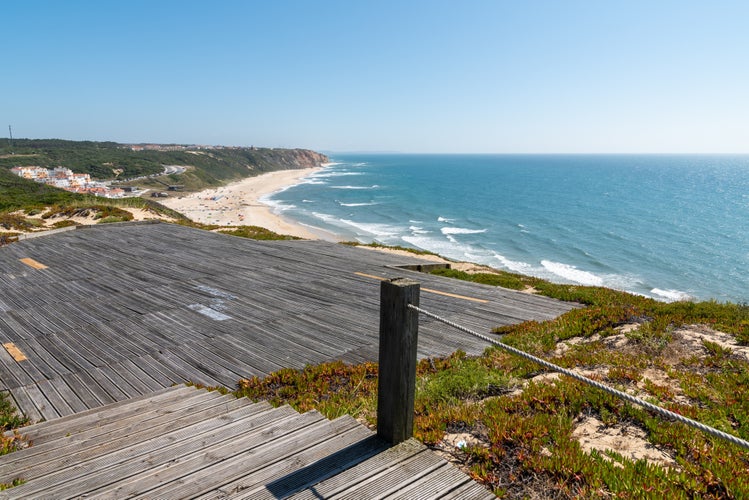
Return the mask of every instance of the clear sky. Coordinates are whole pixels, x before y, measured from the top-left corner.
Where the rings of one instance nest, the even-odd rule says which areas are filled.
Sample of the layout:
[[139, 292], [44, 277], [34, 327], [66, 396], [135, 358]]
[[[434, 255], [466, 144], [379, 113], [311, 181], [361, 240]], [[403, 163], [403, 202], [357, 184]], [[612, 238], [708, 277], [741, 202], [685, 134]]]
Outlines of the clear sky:
[[7, 137], [10, 124], [16, 137], [294, 147], [331, 151], [381, 151], [459, 153], [749, 153], [749, 1], [576, 0], [304, 0], [296, 1], [206, 0], [34, 1], [1, 1], [0, 137]]

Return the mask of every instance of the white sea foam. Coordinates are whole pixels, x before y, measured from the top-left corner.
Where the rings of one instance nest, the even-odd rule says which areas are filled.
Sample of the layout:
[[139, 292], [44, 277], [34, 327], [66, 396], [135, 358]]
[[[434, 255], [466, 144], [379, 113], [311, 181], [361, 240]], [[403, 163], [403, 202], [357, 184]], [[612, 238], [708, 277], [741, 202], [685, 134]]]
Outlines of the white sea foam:
[[474, 234], [485, 233], [488, 229], [470, 229], [455, 227], [442, 227], [441, 230], [442, 234], [446, 235], [461, 234]]
[[274, 200], [270, 198], [271, 195], [260, 197], [258, 201], [270, 207], [272, 211], [276, 212], [285, 211], [292, 209], [297, 208], [296, 205], [292, 204], [279, 200]]
[[379, 185], [365, 186], [364, 186], [342, 185], [344, 186], [330, 186], [331, 189], [352, 190], [364, 190], [375, 189], [379, 188]]
[[314, 200], [303, 199], [302, 202], [305, 203], [314, 203]]
[[401, 240], [417, 248], [430, 251], [449, 258], [462, 259], [463, 257], [458, 247], [442, 238], [441, 237], [437, 238], [419, 234], [403, 236], [402, 235]]
[[409, 230], [414, 234], [427, 234], [431, 233], [431, 231], [425, 230], [423, 227], [413, 225], [409, 227]]
[[310, 176], [310, 178], [328, 178], [333, 177], [354, 176], [363, 175], [363, 172], [334, 171], [322, 171], [324, 172], [317, 173]]
[[555, 275], [570, 281], [584, 285], [593, 286], [603, 286], [603, 278], [587, 271], [581, 270], [574, 266], [566, 264], [546, 260], [542, 260], [541, 263], [544, 268]]
[[664, 299], [669, 302], [682, 301], [686, 301], [693, 300], [693, 297], [686, 293], [678, 290], [665, 290], [657, 288], [652, 288], [651, 293]]
[[346, 203], [338, 202], [340, 206], [351, 207], [370, 206], [377, 205], [377, 203], [376, 202], [358, 203]]
[[335, 216], [328, 214], [317, 212], [312, 212], [312, 215], [317, 218], [325, 222], [329, 223], [333, 223], [337, 221], [338, 220]]
[[511, 260], [500, 254], [495, 252], [493, 257], [498, 260], [504, 268], [510, 271], [523, 274], [530, 275], [537, 274], [537, 270], [534, 270], [532, 265], [524, 262], [516, 261]]
[[340, 219], [340, 221], [361, 231], [376, 238], [380, 238], [384, 239], [397, 237], [402, 233], [402, 228], [386, 224], [378, 223], [367, 223], [355, 221], [347, 219]]
[[455, 219], [446, 218], [441, 216], [440, 215], [437, 219], [438, 222], [453, 223], [455, 222]]

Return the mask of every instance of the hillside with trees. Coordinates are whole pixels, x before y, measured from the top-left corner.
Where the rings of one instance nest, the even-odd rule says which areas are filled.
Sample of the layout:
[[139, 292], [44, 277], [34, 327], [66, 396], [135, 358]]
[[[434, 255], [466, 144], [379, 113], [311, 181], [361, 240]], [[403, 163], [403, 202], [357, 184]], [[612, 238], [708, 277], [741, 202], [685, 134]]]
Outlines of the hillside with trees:
[[309, 150], [247, 147], [213, 147], [189, 145], [121, 144], [110, 142], [72, 141], [53, 139], [13, 139], [12, 144], [7, 139], [0, 144], [0, 168], [7, 169], [17, 166], [67, 167], [76, 173], [87, 173], [98, 180], [111, 180], [126, 181], [136, 179], [143, 185], [143, 177], [163, 173], [165, 165], [176, 165], [188, 167], [182, 174], [172, 174], [164, 182], [184, 184], [188, 190], [220, 185], [229, 181], [276, 170], [314, 167], [329, 160], [326, 156]]

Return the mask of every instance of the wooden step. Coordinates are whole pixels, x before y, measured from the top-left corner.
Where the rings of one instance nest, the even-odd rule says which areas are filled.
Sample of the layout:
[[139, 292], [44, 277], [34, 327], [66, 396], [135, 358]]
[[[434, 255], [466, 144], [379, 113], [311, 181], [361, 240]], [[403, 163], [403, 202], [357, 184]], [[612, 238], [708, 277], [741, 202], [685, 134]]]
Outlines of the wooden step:
[[107, 498], [302, 498], [493, 498], [488, 491], [414, 440], [390, 448], [371, 431], [346, 415], [331, 421], [315, 411], [300, 414], [287, 406], [273, 408], [265, 402], [254, 403], [247, 399], [184, 386], [156, 391], [149, 397], [140, 397], [27, 427], [34, 441], [28, 448], [0, 457], [0, 482], [8, 483], [20, 478], [24, 484], [0, 492], [0, 498], [72, 498], [76, 497]]

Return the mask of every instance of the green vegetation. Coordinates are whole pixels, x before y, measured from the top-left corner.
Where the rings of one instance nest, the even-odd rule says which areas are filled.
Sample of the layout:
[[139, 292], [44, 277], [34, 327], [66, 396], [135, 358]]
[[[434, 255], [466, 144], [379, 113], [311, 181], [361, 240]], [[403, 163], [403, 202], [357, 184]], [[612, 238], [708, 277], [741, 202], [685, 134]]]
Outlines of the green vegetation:
[[[77, 173], [88, 173], [93, 177], [100, 180], [118, 179], [125, 180], [162, 173], [166, 164], [192, 167], [181, 173], [157, 178], [164, 183], [184, 185], [186, 190], [196, 190], [220, 185], [249, 176], [281, 169], [309, 167], [327, 161], [327, 158], [311, 151], [295, 149], [241, 148], [200, 149], [196, 147], [177, 146], [173, 152], [165, 149], [133, 151], [131, 147], [111, 142], [71, 141], [51, 139], [15, 139], [12, 150], [7, 143], [0, 144], [0, 171], [16, 166], [42, 166], [48, 168], [63, 166]], [[165, 185], [153, 179], [139, 179], [133, 183], [163, 190]]]
[[87, 217], [91, 216], [100, 223], [117, 222], [121, 222], [133, 220], [133, 214], [116, 206], [101, 204], [72, 204], [74, 205], [56, 206], [52, 207], [42, 215], [42, 219], [46, 219], [58, 217]]
[[[0, 424], [2, 427], [2, 434], [0, 434], [0, 456], [16, 450], [23, 446], [24, 440], [16, 429], [26, 424], [27, 420], [19, 416], [16, 411], [7, 394], [0, 391]], [[12, 430], [12, 435], [6, 435], [6, 432]]]
[[[87, 216], [92, 215], [101, 223], [129, 221], [133, 219], [132, 214], [124, 208], [136, 208], [152, 212], [154, 216], [163, 215], [177, 220], [184, 219], [182, 215], [151, 200], [140, 198], [107, 199], [88, 195], [77, 194], [19, 177], [0, 167], [0, 245], [7, 243], [9, 238], [16, 236], [18, 232], [29, 231], [39, 228], [44, 220], [57, 217]], [[57, 228], [76, 224], [66, 219], [54, 222], [53, 226]]]
[[411, 253], [418, 255], [433, 255], [437, 256], [438, 254], [430, 251], [417, 249], [409, 247], [405, 247], [396, 245], [385, 245], [375, 242], [366, 244], [355, 241], [347, 241], [339, 243], [341, 244], [349, 246], [365, 246], [374, 248], [378, 248], [396, 250], [403, 251]]
[[[222, 185], [229, 181], [279, 169], [317, 166], [328, 158], [312, 151], [298, 149], [236, 148], [201, 149], [184, 146], [164, 147], [154, 150], [134, 151], [131, 147], [109, 142], [17, 139], [11, 149], [8, 144], [0, 144], [0, 245], [12, 242], [19, 232], [30, 231], [40, 227], [47, 218], [63, 217], [67, 219], [54, 222], [53, 227], [64, 227], [76, 224], [66, 218], [77, 216], [92, 216], [99, 223], [132, 221], [133, 217], [125, 208], [138, 208], [184, 222], [186, 217], [151, 200], [140, 198], [108, 199], [74, 193], [18, 177], [8, 170], [14, 166], [63, 166], [80, 173], [88, 173], [99, 179], [137, 179], [123, 185], [137, 185], [162, 190], [168, 185], [180, 185], [186, 190], [198, 190], [210, 186]], [[257, 239], [295, 239], [256, 227], [243, 226], [222, 231], [229, 234]], [[147, 177], [153, 174], [162, 174], [165, 165], [180, 165], [186, 167], [184, 173]]]
[[461, 271], [450, 269], [436, 269], [431, 273], [447, 277], [484, 284], [517, 290], [521, 290], [529, 286], [531, 286], [527, 277], [503, 271], [497, 271], [497, 273], [491, 273], [471, 274]]
[[184, 226], [210, 231], [213, 231], [228, 235], [258, 240], [299, 240], [300, 238], [288, 235], [279, 234], [265, 228], [257, 226], [221, 226], [213, 224], [206, 224], [183, 218], [174, 222]]
[[[493, 347], [477, 358], [458, 352], [446, 358], [423, 360], [418, 364], [414, 435], [428, 445], [444, 449], [443, 436], [452, 433], [466, 433], [471, 437], [465, 447], [448, 449], [466, 472], [504, 498], [711, 498], [745, 498], [749, 496], [749, 453], [676, 422], [667, 421], [591, 387], [565, 377], [545, 380], [543, 368]], [[732, 334], [742, 345], [748, 345], [749, 306], [717, 303], [667, 303], [602, 288], [558, 285], [519, 275], [467, 275], [440, 270], [436, 272], [484, 283], [514, 283], [514, 288], [531, 287], [546, 295], [587, 305], [547, 322], [532, 321], [496, 329], [504, 342], [568, 368], [591, 372], [595, 378], [684, 415], [749, 440], [749, 361], [718, 342], [704, 341], [695, 349], [678, 329], [684, 325], [701, 324]], [[288, 403], [302, 411], [315, 408], [331, 418], [346, 413], [376, 423], [377, 365], [369, 364], [350, 366], [337, 362], [295, 370], [282, 370], [263, 379], [240, 380], [236, 395], [269, 400], [275, 405]], [[669, 464], [635, 460], [611, 450], [585, 451], [572, 432], [586, 418], [594, 418], [608, 428], [623, 433], [632, 428], [643, 431], [648, 445], [664, 452], [671, 460]], [[561, 350], [558, 343], [574, 338]]]
[[50, 205], [64, 204], [93, 198], [65, 191], [54, 187], [24, 179], [15, 175], [8, 170], [0, 168], [0, 212], [40, 209]]
[[15, 479], [10, 483], [0, 483], [0, 491], [4, 491], [4, 490], [24, 484], [25, 481], [21, 479]]
[[297, 237], [288, 235], [282, 235], [258, 226], [237, 226], [239, 227], [219, 230], [218, 232], [229, 235], [259, 240], [297, 240], [302, 239]]

